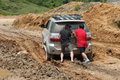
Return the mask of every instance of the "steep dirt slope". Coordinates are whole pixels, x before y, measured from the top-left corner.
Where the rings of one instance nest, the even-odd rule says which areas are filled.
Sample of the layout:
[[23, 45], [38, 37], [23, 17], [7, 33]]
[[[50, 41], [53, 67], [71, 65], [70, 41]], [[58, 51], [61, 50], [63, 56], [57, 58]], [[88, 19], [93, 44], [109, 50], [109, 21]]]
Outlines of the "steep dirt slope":
[[94, 45], [93, 48], [93, 52], [97, 54], [94, 55], [100, 55], [98, 56], [100, 57], [96, 56], [96, 59], [99, 58], [97, 59], [101, 58], [105, 58], [104, 56], [108, 55], [113, 56], [120, 58], [120, 46], [119, 48], [120, 42], [120, 28], [118, 28], [117, 23], [118, 20], [120, 20], [120, 8], [118, 7], [113, 6], [108, 4], [100, 4], [98, 5], [93, 7], [84, 12], [83, 15], [84, 17], [83, 18], [86, 22], [89, 28], [91, 33], [92, 33], [93, 45]]
[[85, 12], [84, 13], [83, 17], [84, 16], [83, 20], [84, 19], [89, 27], [91, 32], [92, 32], [93, 35], [92, 36], [94, 40], [97, 40], [107, 42], [115, 42], [117, 43], [118, 42], [119, 44], [120, 40], [120, 28], [117, 27], [117, 25], [116, 21], [119, 20], [120, 20], [120, 9], [119, 7], [115, 7], [111, 5], [107, 4], [102, 4], [95, 6], [89, 9]]

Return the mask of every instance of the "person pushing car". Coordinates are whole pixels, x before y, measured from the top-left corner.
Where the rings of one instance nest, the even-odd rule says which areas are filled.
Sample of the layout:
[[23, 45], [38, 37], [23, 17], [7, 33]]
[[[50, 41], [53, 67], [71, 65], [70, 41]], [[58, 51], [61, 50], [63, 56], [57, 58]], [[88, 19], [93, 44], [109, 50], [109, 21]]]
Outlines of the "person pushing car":
[[86, 63], [89, 63], [90, 61], [85, 53], [85, 49], [87, 48], [87, 43], [86, 32], [84, 30], [84, 24], [81, 23], [79, 26], [79, 29], [75, 30], [75, 33], [74, 34], [77, 40], [77, 46], [82, 56], [84, 61], [82, 62]]
[[64, 52], [65, 54], [65, 48], [69, 48], [68, 49], [70, 53], [71, 61], [74, 62], [73, 57], [74, 59], [74, 54], [72, 49], [72, 45], [70, 41], [71, 34], [72, 32], [70, 28], [72, 27], [68, 24], [66, 24], [64, 30], [63, 28], [60, 32], [60, 36], [61, 46], [61, 52], [60, 56], [61, 58], [61, 62], [63, 62]]

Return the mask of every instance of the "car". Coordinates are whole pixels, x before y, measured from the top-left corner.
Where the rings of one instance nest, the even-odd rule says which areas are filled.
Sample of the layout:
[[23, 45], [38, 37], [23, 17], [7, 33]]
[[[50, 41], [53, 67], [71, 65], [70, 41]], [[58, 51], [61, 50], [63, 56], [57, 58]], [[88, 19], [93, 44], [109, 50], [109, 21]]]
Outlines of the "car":
[[[86, 49], [85, 53], [90, 53], [91, 55], [92, 51], [92, 47], [91, 38], [91, 34], [89, 30], [87, 25], [86, 25], [85, 21], [81, 19], [83, 17], [80, 15], [55, 15], [51, 17], [48, 21], [46, 25], [42, 24], [41, 27], [44, 28], [42, 32], [42, 47], [44, 50], [46, 54], [46, 60], [50, 60], [52, 57], [52, 55], [59, 55], [61, 52], [60, 36], [60, 34], [59, 34], [62, 29], [63, 29], [66, 24], [70, 24], [71, 26], [72, 33], [73, 31], [74, 33], [77, 28], [78, 30], [79, 24], [83, 23], [84, 25], [84, 29], [87, 34], [87, 41], [88, 39], [87, 43], [88, 47]], [[74, 35], [72, 35], [71, 39], [70, 39], [73, 46], [72, 45], [74, 53], [75, 54], [80, 54], [80, 53], [76, 45], [77, 43], [76, 44], [76, 39]], [[69, 53], [68, 50], [67, 48], [65, 54], [68, 54]]]

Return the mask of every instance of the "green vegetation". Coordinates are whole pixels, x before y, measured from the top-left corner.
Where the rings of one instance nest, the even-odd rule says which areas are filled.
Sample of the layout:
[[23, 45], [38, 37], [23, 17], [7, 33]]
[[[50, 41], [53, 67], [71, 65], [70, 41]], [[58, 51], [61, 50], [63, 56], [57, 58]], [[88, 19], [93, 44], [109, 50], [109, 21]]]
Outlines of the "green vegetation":
[[0, 0], [0, 14], [5, 15], [17, 15], [21, 14], [34, 13], [39, 13], [40, 14], [44, 12], [49, 10], [50, 9], [43, 6], [39, 6], [33, 3], [29, 2], [25, 0]]
[[80, 6], [78, 5], [76, 5], [75, 10], [76, 11], [80, 10]]
[[54, 8], [67, 3], [73, 1], [81, 2], [79, 1], [84, 2], [106, 2], [108, 0], [26, 0], [28, 1], [38, 5], [40, 5], [51, 8]]
[[120, 20], [119, 21], [118, 19], [117, 24], [120, 29]]
[[[5, 15], [17, 15], [21, 14], [34, 13], [40, 14], [45, 12], [46, 11], [47, 11], [51, 9], [62, 5], [72, 1], [76, 1], [91, 2], [91, 1], [96, 2], [97, 1], [106, 2], [106, 0], [0, 0], [0, 14]], [[76, 11], [79, 10], [78, 6], [76, 6]]]

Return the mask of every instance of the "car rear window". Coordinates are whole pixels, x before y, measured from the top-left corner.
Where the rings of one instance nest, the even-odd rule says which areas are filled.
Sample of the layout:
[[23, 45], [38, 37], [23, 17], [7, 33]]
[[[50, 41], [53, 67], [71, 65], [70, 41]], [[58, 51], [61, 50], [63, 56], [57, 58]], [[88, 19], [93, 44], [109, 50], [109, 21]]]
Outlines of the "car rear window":
[[[70, 23], [66, 22], [62, 23], [64, 22], [60, 23], [53, 23], [50, 31], [53, 33], [59, 33], [63, 28], [64, 30], [64, 28], [66, 24], [70, 24], [71, 25], [71, 29], [73, 32], [77, 29], [79, 28], [79, 24], [83, 23], [83, 22], [79, 23], [81, 22], [68, 22]], [[84, 26], [85, 26], [84, 29], [86, 32], [89, 32], [88, 28], [84, 22]]]

